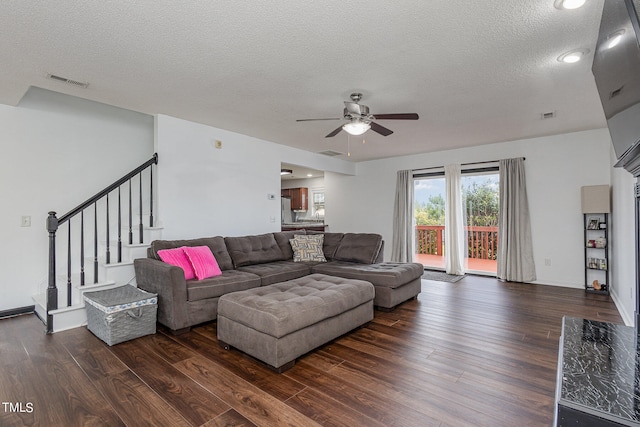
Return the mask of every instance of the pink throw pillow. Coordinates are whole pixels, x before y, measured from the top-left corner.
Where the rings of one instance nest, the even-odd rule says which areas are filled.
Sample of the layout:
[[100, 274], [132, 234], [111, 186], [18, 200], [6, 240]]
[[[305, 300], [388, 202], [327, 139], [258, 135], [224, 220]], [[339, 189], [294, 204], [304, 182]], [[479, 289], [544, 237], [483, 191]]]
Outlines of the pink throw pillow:
[[196, 276], [194, 270], [191, 263], [189, 259], [185, 253], [182, 248], [177, 248], [173, 249], [167, 249], [159, 250], [158, 253], [159, 258], [164, 262], [182, 268], [184, 272], [185, 280], [193, 280]]
[[218, 276], [222, 274], [221, 270], [216, 260], [209, 247], [205, 246], [190, 247], [184, 246], [182, 248], [187, 257], [190, 261], [196, 278], [200, 280], [211, 277]]

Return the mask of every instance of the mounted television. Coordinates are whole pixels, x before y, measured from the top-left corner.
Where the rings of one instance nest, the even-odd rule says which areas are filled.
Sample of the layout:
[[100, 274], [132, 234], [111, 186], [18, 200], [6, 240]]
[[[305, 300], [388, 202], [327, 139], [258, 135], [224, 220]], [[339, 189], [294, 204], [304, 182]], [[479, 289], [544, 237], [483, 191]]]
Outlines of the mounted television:
[[640, 23], [637, 12], [640, 7], [640, 0], [605, 0], [597, 44], [593, 61], [592, 70], [607, 122], [618, 164], [615, 166], [625, 166], [629, 158], [638, 154], [640, 150]]

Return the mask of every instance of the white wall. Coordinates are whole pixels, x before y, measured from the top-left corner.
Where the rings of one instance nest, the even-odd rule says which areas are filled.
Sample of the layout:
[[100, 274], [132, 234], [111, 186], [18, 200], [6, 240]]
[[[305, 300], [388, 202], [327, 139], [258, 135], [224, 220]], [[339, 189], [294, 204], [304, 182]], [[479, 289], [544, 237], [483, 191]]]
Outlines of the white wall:
[[[610, 240], [610, 258], [609, 263], [611, 268], [612, 296], [626, 324], [632, 326], [634, 325], [635, 300], [636, 296], [635, 260], [634, 189], [635, 178], [628, 172], [621, 168], [611, 168], [612, 196], [612, 224]], [[611, 158], [616, 159], [612, 150]]]
[[[65, 213], [151, 157], [153, 153], [153, 117], [146, 115], [32, 87], [17, 107], [0, 105], [0, 194], [2, 198], [0, 213], [0, 230], [4, 243], [0, 248], [0, 269], [2, 276], [0, 283], [0, 310], [34, 305], [31, 296], [46, 288], [48, 257], [48, 236], [45, 226], [48, 211], [57, 211], [59, 215]], [[21, 227], [21, 216], [31, 216], [32, 227]]]
[[[532, 232], [538, 283], [561, 285], [582, 288], [584, 279], [583, 218], [581, 213], [580, 188], [585, 185], [610, 184], [610, 139], [606, 129], [559, 135], [493, 144], [469, 148], [358, 163], [356, 176], [342, 176], [330, 173], [325, 174], [327, 220], [332, 226], [332, 231], [376, 232], [383, 235], [385, 242], [385, 259], [389, 259], [391, 251], [393, 210], [397, 170], [424, 168], [449, 164], [496, 160], [506, 158], [525, 157], [529, 203], [532, 219]], [[551, 266], [545, 266], [545, 257], [551, 260]]]
[[[156, 118], [156, 147], [160, 160], [158, 188], [159, 217], [164, 226], [163, 238], [188, 238], [219, 235], [226, 236], [256, 234], [280, 230], [281, 216], [280, 192], [281, 186], [280, 174], [281, 162], [290, 163], [321, 170], [329, 170], [343, 174], [355, 173], [355, 165], [341, 160], [281, 145], [236, 133], [167, 116], [161, 115]], [[215, 149], [215, 140], [222, 141], [222, 149]], [[276, 196], [272, 201], [267, 198], [269, 194]]]

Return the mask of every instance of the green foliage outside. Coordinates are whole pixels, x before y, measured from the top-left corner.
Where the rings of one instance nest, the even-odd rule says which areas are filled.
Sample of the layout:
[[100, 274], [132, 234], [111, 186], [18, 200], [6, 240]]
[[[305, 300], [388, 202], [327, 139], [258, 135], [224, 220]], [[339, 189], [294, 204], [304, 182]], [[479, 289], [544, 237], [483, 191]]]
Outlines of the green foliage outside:
[[[466, 209], [467, 224], [474, 226], [497, 226], [499, 205], [499, 197], [495, 188], [495, 184], [490, 178], [480, 183], [475, 182], [468, 186], [463, 186], [462, 190], [463, 194], [463, 199]], [[445, 200], [440, 194], [434, 196], [430, 196], [427, 202], [418, 202], [414, 207], [414, 215], [417, 225], [444, 225]]]

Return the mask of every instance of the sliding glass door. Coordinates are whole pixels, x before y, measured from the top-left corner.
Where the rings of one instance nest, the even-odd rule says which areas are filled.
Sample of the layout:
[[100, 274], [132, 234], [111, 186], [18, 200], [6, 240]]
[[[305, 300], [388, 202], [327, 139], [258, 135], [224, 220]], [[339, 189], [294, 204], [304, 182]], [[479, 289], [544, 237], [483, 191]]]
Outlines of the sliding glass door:
[[[499, 173], [494, 169], [486, 171], [463, 171], [461, 186], [462, 190], [465, 219], [465, 231], [466, 249], [465, 270], [469, 272], [496, 275], [497, 267], [496, 259], [498, 230], [497, 223], [499, 204]], [[414, 179], [414, 217], [416, 226], [415, 233], [415, 261], [423, 264], [427, 269], [444, 270], [446, 263], [446, 248], [444, 244], [445, 204], [445, 179], [443, 173], [436, 173]]]

